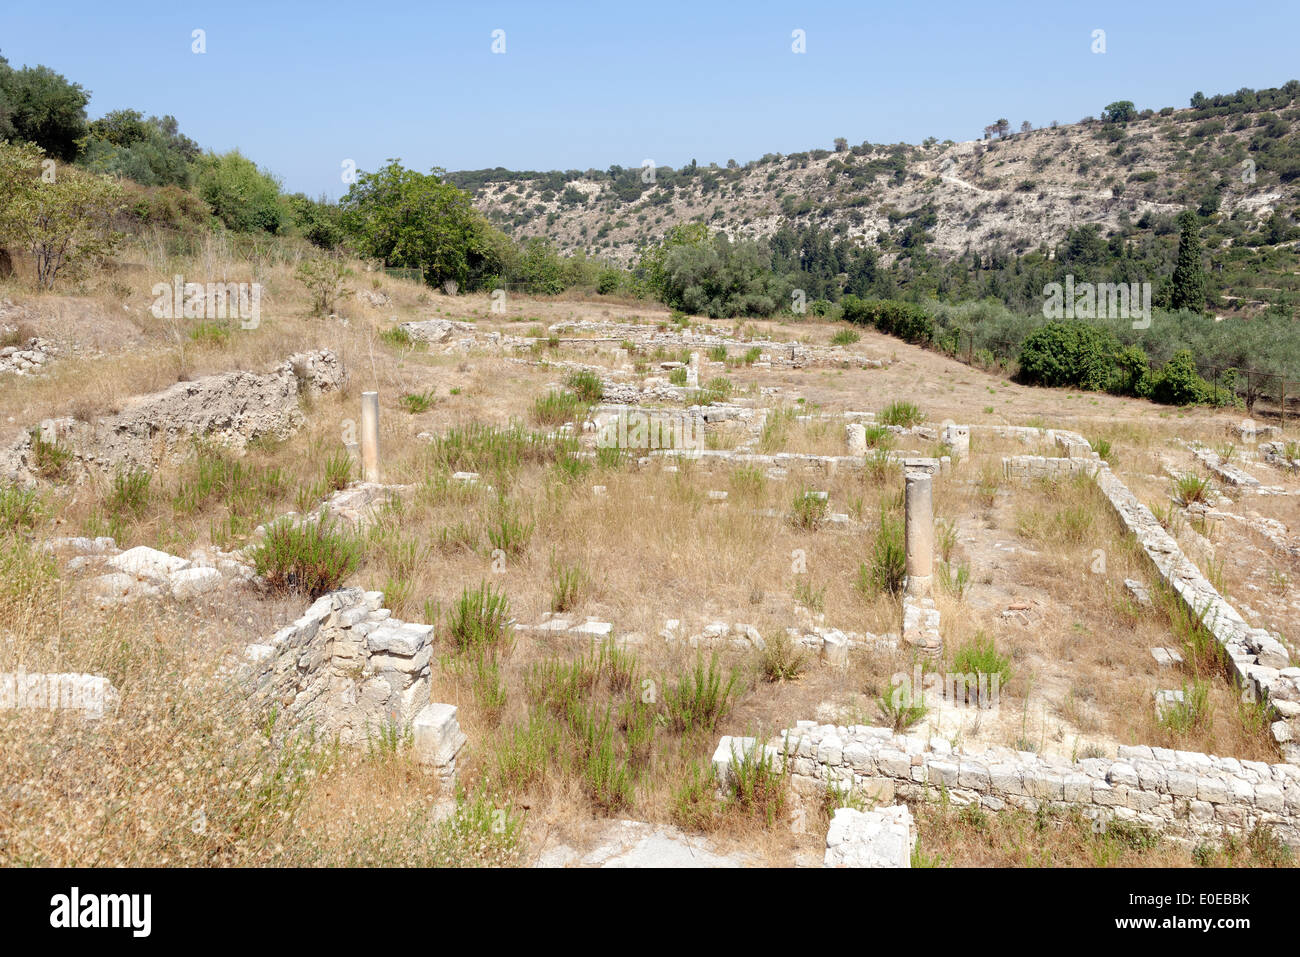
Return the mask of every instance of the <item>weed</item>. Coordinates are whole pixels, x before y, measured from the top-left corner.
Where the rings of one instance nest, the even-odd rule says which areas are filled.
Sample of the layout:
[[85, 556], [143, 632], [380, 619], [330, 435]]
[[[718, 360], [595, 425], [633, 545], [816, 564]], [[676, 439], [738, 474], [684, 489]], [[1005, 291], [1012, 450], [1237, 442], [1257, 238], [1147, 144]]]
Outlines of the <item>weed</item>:
[[458, 650], [464, 652], [487, 648], [508, 650], [512, 643], [512, 630], [508, 600], [503, 592], [497, 592], [491, 585], [484, 582], [474, 589], [464, 589], [460, 597], [449, 611], [446, 632]]
[[783, 631], [779, 631], [764, 639], [764, 647], [760, 655], [760, 672], [768, 682], [791, 681], [798, 678], [806, 668], [807, 654]]
[[268, 527], [264, 538], [254, 551], [253, 559], [257, 574], [263, 577], [272, 590], [279, 592], [297, 591], [313, 600], [338, 587], [360, 564], [362, 553], [361, 542], [348, 532], [335, 529], [322, 513], [316, 520], [295, 524], [290, 520], [281, 520]]
[[896, 400], [888, 405], [877, 417], [877, 422], [887, 426], [891, 425], [906, 428], [919, 424], [924, 421], [925, 416], [913, 402], [901, 400]]

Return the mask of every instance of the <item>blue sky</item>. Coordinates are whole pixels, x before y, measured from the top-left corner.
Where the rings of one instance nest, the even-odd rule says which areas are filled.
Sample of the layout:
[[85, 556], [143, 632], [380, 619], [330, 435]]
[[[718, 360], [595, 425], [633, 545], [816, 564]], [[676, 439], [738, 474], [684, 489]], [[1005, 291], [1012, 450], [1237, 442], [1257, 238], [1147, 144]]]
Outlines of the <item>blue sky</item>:
[[[92, 91], [91, 117], [119, 107], [178, 117], [182, 131], [209, 149], [239, 148], [294, 190], [336, 196], [346, 190], [339, 173], [346, 158], [369, 170], [396, 156], [410, 167], [555, 169], [709, 162], [826, 147], [839, 135], [853, 143], [972, 138], [998, 117], [1041, 124], [1075, 121], [1117, 99], [1132, 99], [1139, 107], [1186, 106], [1190, 95], [1279, 85], [1300, 73], [1294, 39], [1300, 35], [1300, 3], [1256, 2], [939, 2], [750, 2], [462, 3], [116, 2], [7, 3], [0, 11], [0, 51], [14, 65], [45, 63]], [[205, 30], [207, 53], [191, 52], [193, 30]], [[505, 54], [492, 54], [492, 32], [505, 30]], [[1106, 31], [1106, 53], [1091, 52], [1095, 29]], [[792, 53], [792, 31], [806, 35], [806, 54]]]

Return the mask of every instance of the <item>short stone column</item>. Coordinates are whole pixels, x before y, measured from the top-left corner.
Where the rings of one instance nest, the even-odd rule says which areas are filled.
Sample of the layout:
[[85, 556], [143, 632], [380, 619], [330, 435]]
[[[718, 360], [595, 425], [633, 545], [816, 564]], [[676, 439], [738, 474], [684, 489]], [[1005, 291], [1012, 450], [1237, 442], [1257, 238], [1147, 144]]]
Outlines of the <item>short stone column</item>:
[[934, 530], [932, 492], [932, 476], [927, 472], [909, 470], [905, 474], [905, 516], [906, 590], [909, 595], [920, 598], [929, 596], [932, 590], [933, 572]]
[[363, 474], [363, 479], [367, 482], [380, 482], [379, 423], [379, 414], [378, 391], [362, 392], [361, 433], [360, 439]]
[[699, 388], [700, 353], [696, 352], [691, 352], [689, 358], [687, 369], [686, 386], [693, 388]]
[[846, 426], [846, 436], [848, 455], [853, 456], [865, 455], [867, 447], [865, 426], [860, 423], [851, 423]]

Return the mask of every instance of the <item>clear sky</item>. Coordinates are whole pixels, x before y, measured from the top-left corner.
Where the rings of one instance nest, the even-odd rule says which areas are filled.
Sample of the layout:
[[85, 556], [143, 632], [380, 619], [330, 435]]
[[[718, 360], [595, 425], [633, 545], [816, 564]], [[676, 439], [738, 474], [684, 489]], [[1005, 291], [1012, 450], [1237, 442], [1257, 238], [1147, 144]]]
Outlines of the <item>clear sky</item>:
[[[294, 2], [229, 0], [204, 3], [59, 0], [7, 1], [0, 8], [0, 52], [14, 65], [46, 64], [92, 91], [91, 117], [122, 107], [179, 118], [181, 130], [208, 149], [240, 149], [295, 191], [336, 196], [345, 190], [340, 174], [344, 159], [372, 170], [392, 156], [415, 168], [599, 169], [619, 165], [746, 162], [765, 153], [830, 148], [837, 135], [852, 143], [972, 139], [998, 117], [1039, 125], [1097, 114], [1114, 99], [1131, 99], [1140, 107], [1186, 106], [1191, 94], [1276, 86], [1299, 74], [1300, 3], [1247, 0], [1087, 2], [767, 2], [708, 3], [666, 0], [589, 3]], [[206, 54], [191, 52], [195, 29], [205, 30]], [[1093, 30], [1105, 30], [1106, 53], [1093, 53]], [[793, 31], [804, 30], [806, 53], [793, 53]], [[505, 33], [505, 53], [492, 53], [494, 30]]]

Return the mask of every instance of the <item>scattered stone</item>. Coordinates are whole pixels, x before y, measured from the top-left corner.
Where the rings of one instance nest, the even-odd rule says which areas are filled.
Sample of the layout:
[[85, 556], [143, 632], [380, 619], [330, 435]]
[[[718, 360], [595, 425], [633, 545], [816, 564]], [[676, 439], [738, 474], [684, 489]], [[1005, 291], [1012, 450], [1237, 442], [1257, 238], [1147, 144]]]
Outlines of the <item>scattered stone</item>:
[[1160, 719], [1171, 709], [1184, 704], [1184, 694], [1182, 690], [1174, 689], [1165, 689], [1154, 692], [1156, 717]]
[[830, 867], [910, 868], [915, 828], [910, 812], [906, 805], [901, 804], [876, 810], [860, 811], [846, 807], [836, 809], [827, 833], [824, 865]]
[[457, 721], [458, 707], [449, 704], [429, 703], [423, 707], [412, 722], [413, 746], [418, 762], [433, 768], [444, 776], [449, 777], [454, 774], [456, 757], [467, 740]]
[[1160, 668], [1172, 667], [1181, 664], [1183, 661], [1182, 655], [1177, 649], [1164, 647], [1151, 648], [1151, 653]]
[[1125, 586], [1139, 606], [1144, 608], [1148, 608], [1152, 607], [1152, 601], [1148, 590], [1144, 584], [1138, 581], [1131, 579], [1125, 579]]

